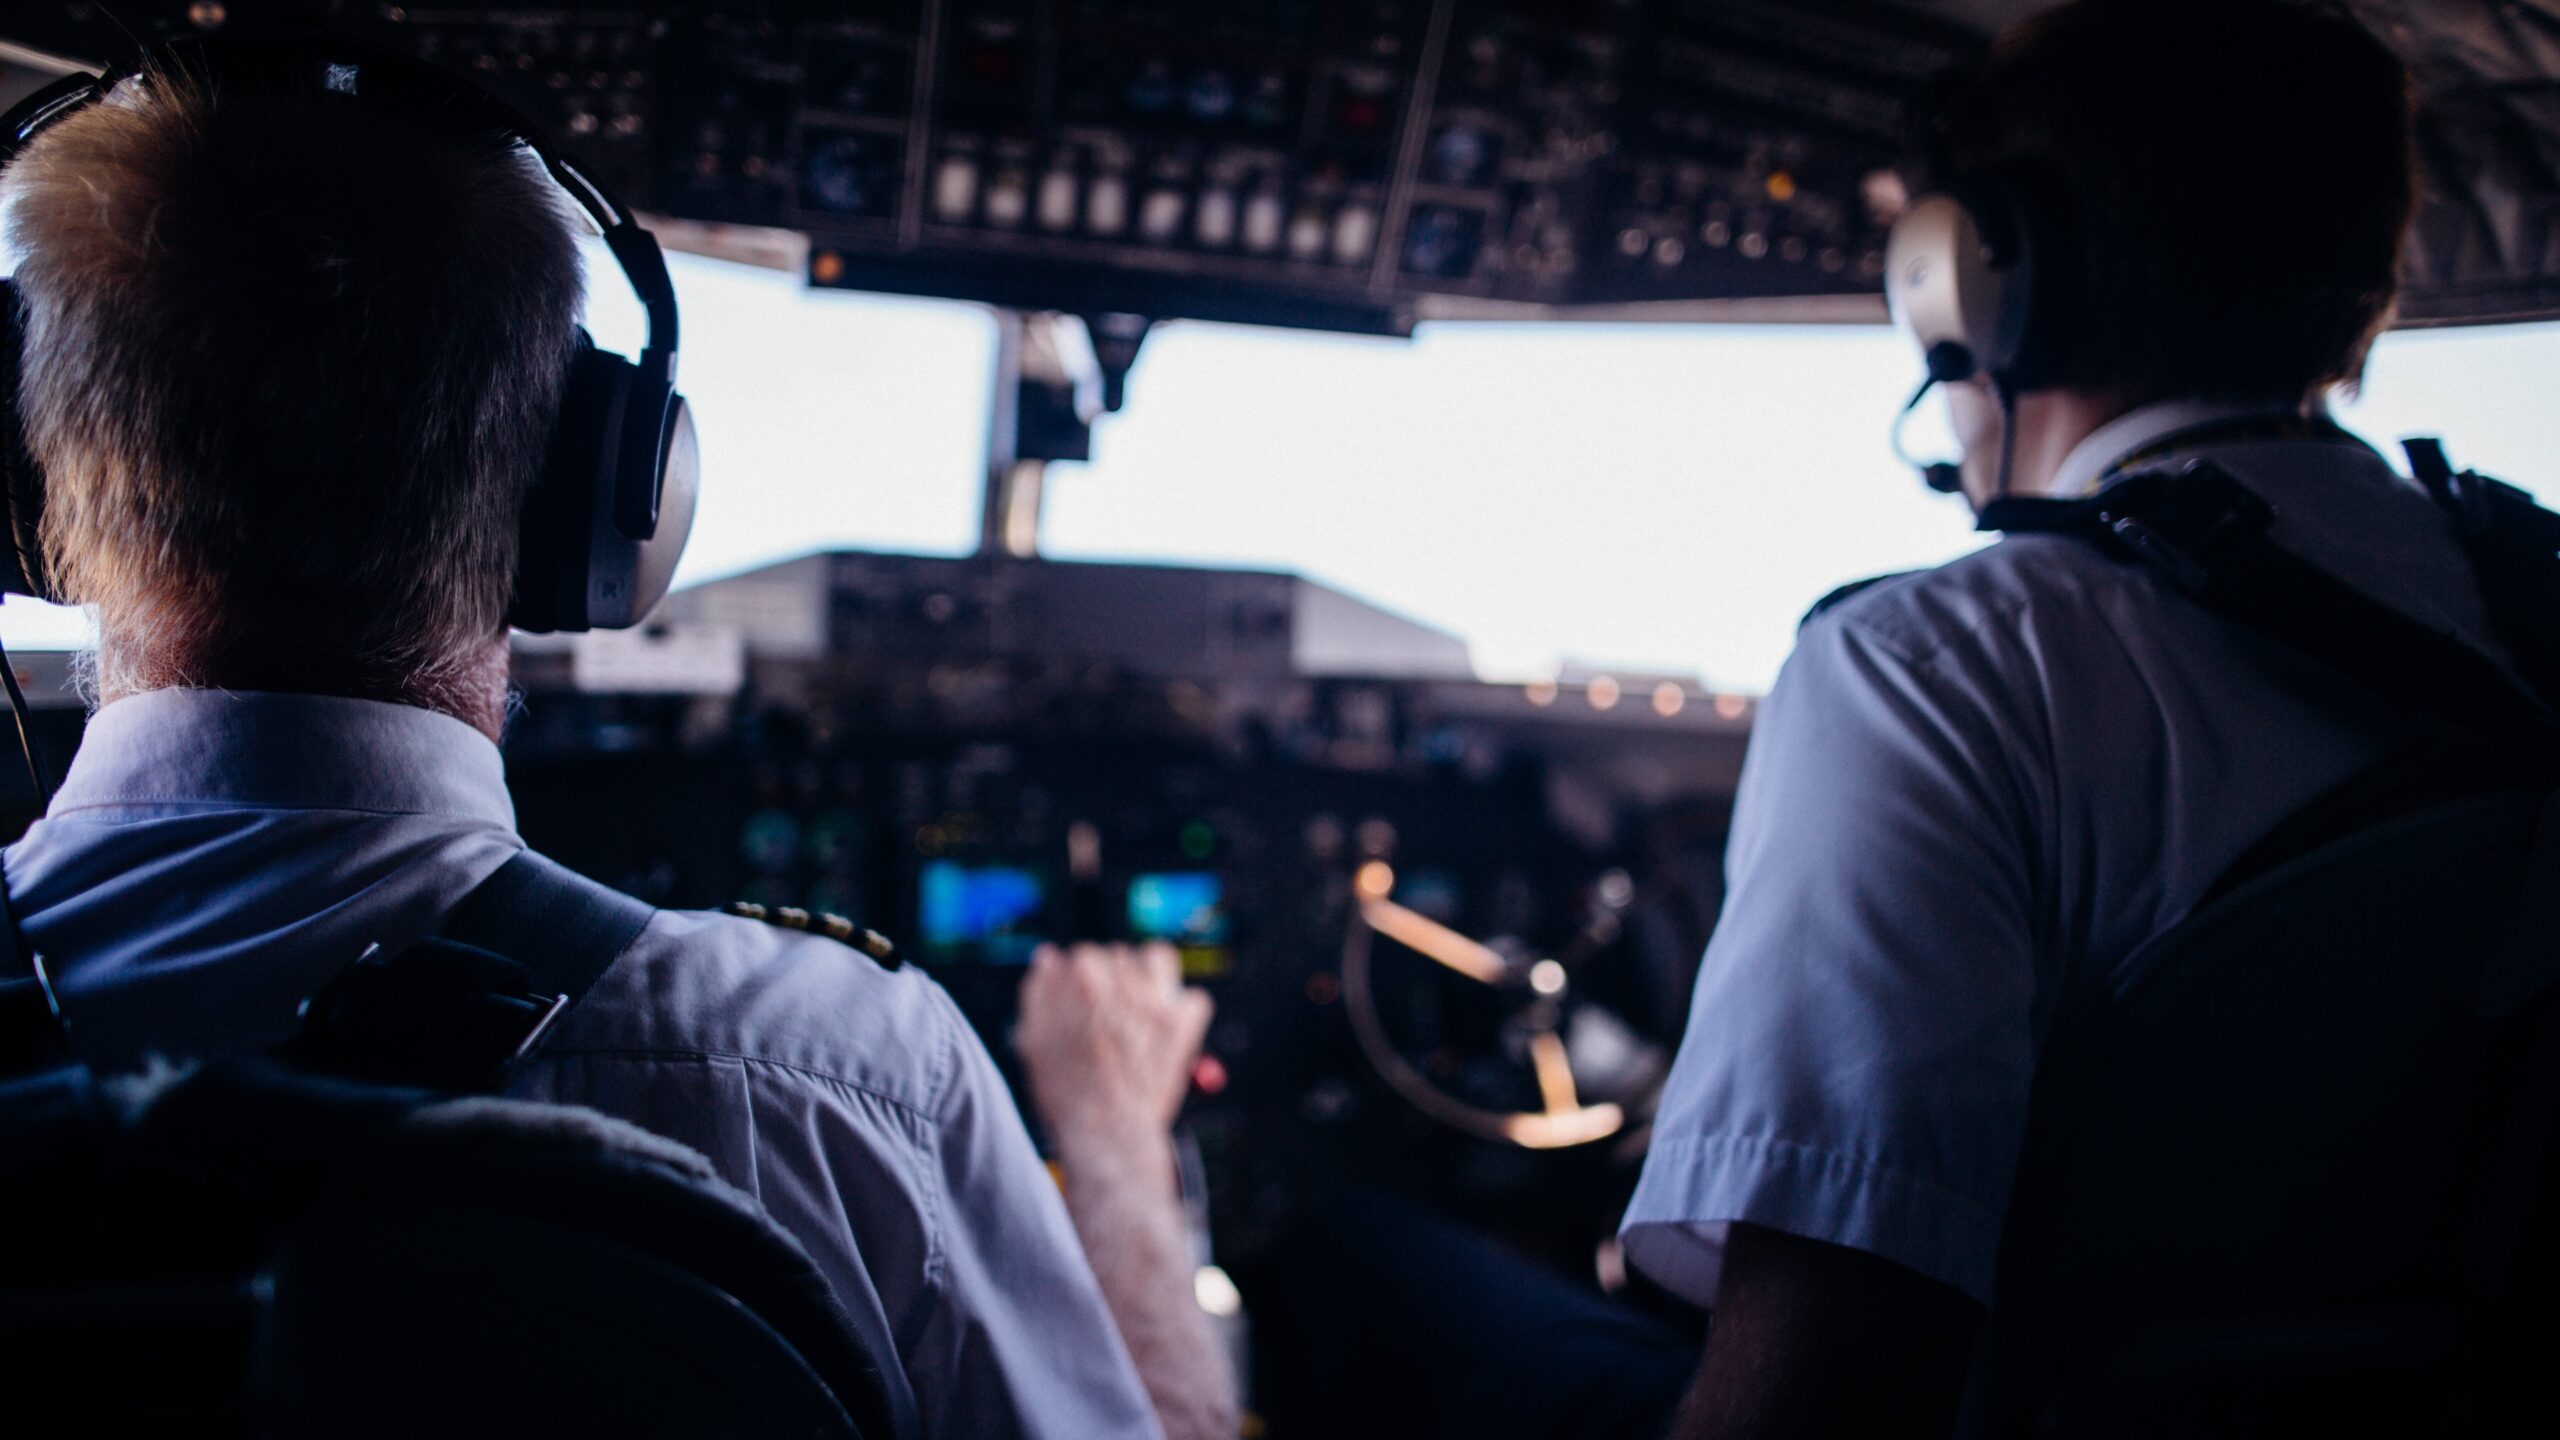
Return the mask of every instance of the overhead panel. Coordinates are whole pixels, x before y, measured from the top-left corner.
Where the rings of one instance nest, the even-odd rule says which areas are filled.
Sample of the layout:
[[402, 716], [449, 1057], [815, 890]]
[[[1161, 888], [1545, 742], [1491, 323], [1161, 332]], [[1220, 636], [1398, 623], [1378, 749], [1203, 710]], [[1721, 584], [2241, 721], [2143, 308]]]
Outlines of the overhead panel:
[[[691, 248], [801, 267], [813, 284], [947, 296], [1032, 308], [1397, 332], [1424, 318], [1880, 319], [1881, 252], [1915, 97], [1926, 80], [2038, 5], [2005, 0], [872, 0], [435, 7], [329, 0], [132, 0], [107, 13], [87, 0], [18, 0], [1, 23], [0, 94], [33, 71], [28, 54], [104, 60], [146, 37], [296, 19], [396, 47], [471, 74], [550, 126], [569, 150]], [[2410, 258], [2404, 320], [2444, 324], [2560, 315], [2560, 0], [2355, 0], [2355, 9], [2409, 60], [2420, 82], [2428, 196]]]

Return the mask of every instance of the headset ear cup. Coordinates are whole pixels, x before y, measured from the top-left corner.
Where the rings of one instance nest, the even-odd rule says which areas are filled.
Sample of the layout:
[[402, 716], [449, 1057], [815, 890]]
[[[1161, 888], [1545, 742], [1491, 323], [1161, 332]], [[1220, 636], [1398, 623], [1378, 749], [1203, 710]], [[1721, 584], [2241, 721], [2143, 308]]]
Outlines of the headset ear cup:
[[693, 524], [699, 489], [699, 452], [688, 403], [676, 395], [666, 423], [666, 435], [658, 447], [660, 474], [656, 483], [657, 515], [654, 534], [639, 546], [632, 589], [632, 604], [628, 624], [641, 622], [667, 594]]
[[595, 557], [597, 514], [611, 500], [629, 370], [626, 360], [599, 350], [582, 331], [564, 383], [559, 415], [544, 468], [527, 498], [520, 523], [518, 560], [509, 620], [515, 628], [535, 633], [584, 631], [588, 625], [588, 596]]
[[2019, 256], [2019, 295], [2008, 378], [2014, 390], [2037, 389], [2056, 382], [2066, 368], [2078, 301], [2078, 255], [2073, 190], [2068, 177], [2041, 165], [2020, 165], [2002, 174], [1997, 184]]
[[0, 507], [5, 507], [5, 544], [0, 544], [0, 591], [55, 601], [43, 558], [40, 536], [44, 497], [43, 475], [30, 451], [20, 403], [25, 347], [24, 317], [13, 281], [0, 280]]
[[1973, 310], [1982, 317], [1975, 354], [1979, 368], [2015, 389], [2020, 387], [2019, 365], [2029, 336], [2038, 322], [2040, 248], [2037, 236], [2012, 187], [1994, 178], [1961, 183], [1951, 190], [1972, 221], [1979, 239], [1979, 254], [1971, 258], [1967, 280], [1975, 292]]
[[1932, 378], [1947, 383], [1993, 368], [1999, 357], [2000, 275], [1991, 265], [1991, 252], [1973, 205], [1959, 192], [1934, 192], [1915, 199], [1896, 222], [1887, 243], [1886, 296], [1894, 316], [1928, 356]]

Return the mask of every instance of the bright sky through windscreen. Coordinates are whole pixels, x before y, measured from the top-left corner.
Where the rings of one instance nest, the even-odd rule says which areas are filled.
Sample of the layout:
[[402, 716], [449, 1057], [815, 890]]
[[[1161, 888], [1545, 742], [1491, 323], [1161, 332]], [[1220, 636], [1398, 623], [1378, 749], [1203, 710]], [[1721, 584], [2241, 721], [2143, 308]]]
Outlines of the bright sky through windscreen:
[[[1890, 457], [1886, 430], [1918, 363], [1891, 330], [1596, 326], [1431, 326], [1408, 342], [1184, 323], [1151, 337], [1129, 384], [1129, 409], [1099, 426], [1092, 465], [1053, 467], [1046, 550], [1065, 559], [1136, 559], [1294, 569], [1465, 636], [1488, 676], [1538, 677], [1567, 660], [1699, 676], [1722, 688], [1765, 690], [1807, 605], [1843, 580], [1939, 562], [1978, 544], [1961, 503], [1929, 494]], [[815, 549], [846, 547], [958, 554], [974, 543], [993, 332], [984, 312], [962, 305], [803, 291], [793, 277], [675, 256], [684, 310], [684, 386], [696, 405], [708, 480], [682, 580], [706, 579]], [[2377, 354], [2364, 398], [2341, 417], [2372, 439], [2441, 432], [2457, 461], [2560, 496], [2560, 413], [2547, 392], [2560, 371], [2560, 325], [2390, 336]], [[0, 617], [9, 644], [79, 643], [80, 618], [13, 599]], [[636, 339], [636, 309], [608, 271], [595, 277], [592, 325], [608, 345]], [[1932, 416], [1912, 432], [1922, 451], [1939, 435]]]

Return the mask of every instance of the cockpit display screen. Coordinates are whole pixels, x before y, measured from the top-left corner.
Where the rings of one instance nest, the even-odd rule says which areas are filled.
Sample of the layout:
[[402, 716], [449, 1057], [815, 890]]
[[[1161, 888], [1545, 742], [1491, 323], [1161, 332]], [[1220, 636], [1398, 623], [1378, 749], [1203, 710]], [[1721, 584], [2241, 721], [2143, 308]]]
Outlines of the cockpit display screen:
[[1027, 964], [1033, 949], [1047, 937], [1031, 932], [1044, 903], [1046, 887], [1040, 876], [1030, 870], [998, 866], [972, 866], [939, 860], [923, 867], [918, 925], [925, 950], [932, 958], [1006, 964]]
[[1127, 906], [1129, 931], [1141, 939], [1163, 939], [1185, 947], [1224, 945], [1229, 936], [1222, 877], [1205, 871], [1138, 874], [1129, 882]]

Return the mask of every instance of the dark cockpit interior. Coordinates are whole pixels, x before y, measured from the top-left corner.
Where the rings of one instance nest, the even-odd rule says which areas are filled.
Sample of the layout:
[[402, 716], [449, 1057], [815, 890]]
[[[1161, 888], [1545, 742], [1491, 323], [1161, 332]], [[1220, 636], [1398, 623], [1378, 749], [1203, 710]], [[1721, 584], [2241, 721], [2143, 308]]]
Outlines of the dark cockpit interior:
[[[524, 839], [568, 868], [660, 908], [712, 908], [870, 937], [945, 988], [1015, 1086], [1018, 994], [1036, 948], [1075, 941], [1165, 941], [1216, 1005], [1176, 1132], [1183, 1202], [1200, 1258], [1198, 1298], [1248, 1377], [1257, 1371], [1256, 1271], [1345, 1195], [1390, 1194], [1692, 1335], [1706, 1322], [1630, 1265], [1617, 1239], [1725, 893], [1726, 840], [1760, 699], [1680, 675], [1577, 667], [1530, 683], [1480, 678], [1460, 637], [1322, 581], [1279, 570], [1043, 558], [1043, 477], [1090, 456], [1144, 348], [1168, 323], [1205, 322], [1391, 337], [1473, 322], [1880, 326], [1893, 224], [1914, 196], [1914, 117], [1939, 77], [2041, 5], [2031, 0], [734, 0], [518, 5], [258, 0], [14, 0], [0, 18], [0, 107], [162, 40], [264, 27], [306, 27], [424, 61], [480, 86], [540, 128], [674, 251], [795, 276], [807, 286], [990, 306], [998, 336], [974, 554], [826, 550], [679, 587], [635, 630], [515, 637], [504, 761]], [[2395, 323], [2413, 329], [2560, 320], [2560, 8], [2549, 2], [2350, 0], [2346, 7], [2410, 67], [2422, 180]], [[89, 716], [73, 656], [18, 653], [41, 784], [59, 783]], [[1249, 1410], [1288, 1440], [1292, 1396], [1247, 1388]], [[525, 1270], [578, 1284], [577, 1262], [529, 1245]], [[5, 798], [13, 834], [41, 808], [20, 786]], [[2159, 106], [2193, 101], [2165, 76]]]

